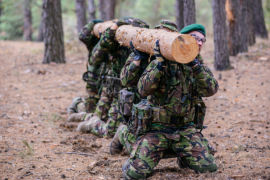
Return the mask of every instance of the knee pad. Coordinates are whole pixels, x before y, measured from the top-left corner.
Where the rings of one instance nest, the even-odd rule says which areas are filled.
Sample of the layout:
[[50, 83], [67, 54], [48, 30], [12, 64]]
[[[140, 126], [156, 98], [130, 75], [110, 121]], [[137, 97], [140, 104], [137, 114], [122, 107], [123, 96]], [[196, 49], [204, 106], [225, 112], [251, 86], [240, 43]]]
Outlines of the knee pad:
[[146, 179], [146, 175], [142, 175], [137, 173], [135, 169], [134, 171], [134, 168], [131, 168], [131, 161], [133, 161], [129, 158], [124, 164], [122, 168], [122, 171], [125, 179], [128, 180], [144, 179]]

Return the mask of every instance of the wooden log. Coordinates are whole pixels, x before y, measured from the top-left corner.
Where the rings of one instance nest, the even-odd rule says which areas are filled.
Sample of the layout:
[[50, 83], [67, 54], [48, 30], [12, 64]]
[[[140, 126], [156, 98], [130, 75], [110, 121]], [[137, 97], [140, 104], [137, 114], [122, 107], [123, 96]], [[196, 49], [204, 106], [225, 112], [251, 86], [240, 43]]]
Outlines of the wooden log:
[[[154, 47], [155, 43], [159, 38], [160, 42], [160, 50], [162, 55], [167, 59], [171, 61], [174, 61], [185, 64], [195, 59], [198, 54], [199, 50], [197, 42], [193, 37], [187, 34], [180, 34], [176, 32], [168, 32], [164, 30], [149, 29], [143, 28], [133, 27], [130, 25], [123, 25], [118, 28], [116, 32], [115, 38], [117, 42], [121, 45], [129, 47], [131, 41], [136, 49], [140, 51], [145, 52], [151, 55], [154, 55]], [[94, 33], [97, 37], [99, 31], [102, 32], [104, 31], [114, 23], [111, 22], [107, 22], [103, 23], [100, 23], [94, 26]]]

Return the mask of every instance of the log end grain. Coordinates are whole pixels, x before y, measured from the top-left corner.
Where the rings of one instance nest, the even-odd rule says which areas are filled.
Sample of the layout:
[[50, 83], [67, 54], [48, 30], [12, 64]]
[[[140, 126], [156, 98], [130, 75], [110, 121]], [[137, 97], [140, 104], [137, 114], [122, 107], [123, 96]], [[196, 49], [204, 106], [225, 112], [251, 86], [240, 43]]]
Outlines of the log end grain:
[[190, 62], [195, 59], [199, 52], [199, 48], [197, 43], [195, 39], [191, 36], [187, 34], [182, 34], [175, 38], [175, 39], [172, 45], [172, 56], [175, 61], [185, 64]]

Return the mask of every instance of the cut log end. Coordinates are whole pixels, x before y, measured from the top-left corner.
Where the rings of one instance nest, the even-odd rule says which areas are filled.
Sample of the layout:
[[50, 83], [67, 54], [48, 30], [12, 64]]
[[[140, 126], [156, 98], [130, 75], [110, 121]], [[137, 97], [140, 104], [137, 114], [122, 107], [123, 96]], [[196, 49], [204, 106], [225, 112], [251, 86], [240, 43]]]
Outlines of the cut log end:
[[190, 62], [195, 59], [199, 52], [199, 48], [197, 43], [195, 39], [191, 36], [186, 34], [182, 34], [176, 38], [173, 43], [172, 48], [172, 56], [175, 61], [181, 63], [185, 64]]

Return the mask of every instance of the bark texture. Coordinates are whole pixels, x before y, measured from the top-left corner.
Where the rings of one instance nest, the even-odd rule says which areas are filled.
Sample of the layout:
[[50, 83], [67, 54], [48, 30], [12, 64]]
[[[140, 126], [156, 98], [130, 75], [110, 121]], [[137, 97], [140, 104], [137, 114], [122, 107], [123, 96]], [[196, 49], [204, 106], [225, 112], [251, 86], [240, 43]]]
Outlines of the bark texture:
[[44, 26], [44, 42], [45, 46], [44, 57], [43, 63], [49, 63], [53, 62], [58, 63], [65, 63], [65, 58], [64, 54], [65, 54], [64, 48], [63, 31], [62, 19], [61, 2], [60, 0], [43, 0]]
[[256, 42], [255, 35], [254, 20], [253, 6], [254, 0], [247, 0], [247, 22], [248, 30], [247, 28], [248, 34], [248, 44], [251, 46], [255, 44]]
[[107, 0], [107, 7], [106, 20], [111, 20], [115, 18], [115, 14], [116, 0]]
[[85, 0], [75, 0], [76, 8], [77, 23], [77, 27], [78, 33], [80, 32], [83, 27], [87, 24], [86, 15], [86, 5]]
[[[182, 35], [177, 32], [168, 32], [164, 30], [159, 30], [133, 27], [130, 25], [123, 25], [118, 28], [115, 35], [115, 40], [121, 45], [129, 47], [132, 40], [134, 47], [140, 51], [142, 51], [152, 55], [154, 55], [154, 47], [156, 40], [160, 39], [160, 46], [161, 54], [167, 59], [172, 61], [176, 61], [180, 63], [187, 63], [193, 60], [197, 56], [198, 52], [198, 46], [197, 42], [193, 37], [189, 35], [183, 34]], [[114, 23], [108, 21], [104, 23], [99, 23], [94, 26], [94, 32], [95, 36], [98, 36], [98, 32], [103, 32]]]
[[239, 53], [239, 40], [240, 42], [239, 36], [240, 32], [239, 31], [239, 1], [241, 0], [227, 0], [226, 3], [226, 5], [227, 21], [229, 27], [228, 28], [228, 34], [229, 38], [228, 39], [229, 49], [230, 55], [235, 56]]
[[247, 52], [248, 50], [248, 34], [247, 15], [248, 15], [247, 10], [248, 4], [248, 0], [240, 0], [239, 5], [240, 8], [238, 21], [239, 29], [239, 52]]
[[184, 16], [184, 26], [185, 26], [196, 23], [196, 19], [195, 6], [195, 0], [183, 0], [184, 2], [184, 12], [183, 10]]
[[96, 11], [96, 6], [94, 0], [88, 0], [88, 8], [89, 22], [95, 19], [96, 19], [96, 13], [95, 15]]
[[40, 42], [44, 40], [44, 25], [43, 14], [44, 14], [42, 10], [41, 17], [41, 21], [39, 26], [39, 30], [37, 38], [37, 42], [38, 41]]
[[256, 36], [263, 38], [268, 39], [268, 33], [266, 29], [264, 17], [262, 5], [262, 0], [254, 0], [253, 4], [254, 10], [253, 8], [254, 16], [254, 22], [255, 32]]
[[176, 0], [175, 7], [176, 21], [177, 27], [179, 31], [183, 28], [184, 28], [184, 0]]
[[32, 22], [31, 5], [31, 0], [24, 0], [24, 34], [23, 32], [24, 36], [24, 40], [27, 41], [32, 41]]
[[106, 0], [99, 0], [98, 8], [99, 10], [99, 19], [103, 20], [104, 21], [108, 20], [105, 18], [107, 18], [106, 11], [107, 13], [106, 8], [107, 10], [106, 6], [107, 8], [106, 4]]
[[226, 25], [226, 21], [225, 2], [227, 0], [212, 0], [213, 18], [214, 37], [215, 53], [214, 59], [215, 58], [214, 66], [216, 70], [226, 70], [230, 68], [229, 53], [228, 47], [228, 43]]

